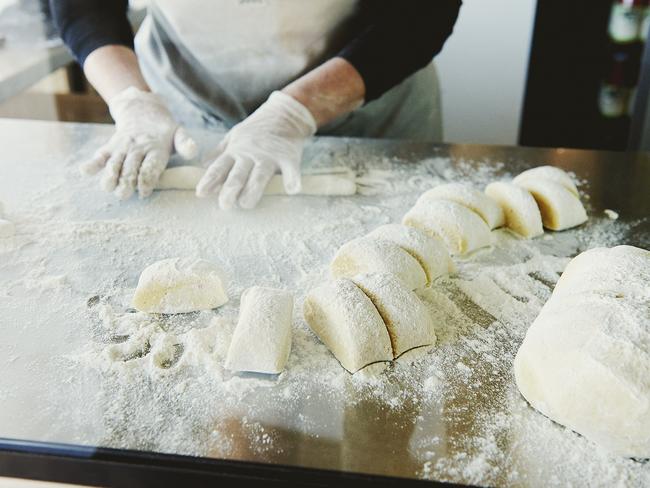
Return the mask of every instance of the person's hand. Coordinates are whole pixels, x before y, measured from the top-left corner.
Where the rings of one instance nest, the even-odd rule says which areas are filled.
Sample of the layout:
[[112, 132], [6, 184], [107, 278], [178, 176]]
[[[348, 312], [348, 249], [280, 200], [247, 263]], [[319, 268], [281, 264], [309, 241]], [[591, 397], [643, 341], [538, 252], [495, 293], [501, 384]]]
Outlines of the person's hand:
[[196, 193], [200, 198], [219, 192], [219, 205], [225, 209], [231, 208], [237, 203], [243, 208], [253, 208], [260, 200], [268, 183], [275, 173], [281, 171], [286, 194], [295, 194], [301, 190], [300, 170], [301, 160], [305, 141], [315, 133], [317, 128], [314, 118], [308, 109], [289, 95], [276, 90], [254, 113], [231, 129], [217, 148], [211, 159], [211, 164], [197, 186]]
[[131, 197], [137, 188], [140, 198], [148, 197], [153, 191], [174, 150], [185, 159], [191, 159], [197, 155], [197, 145], [175, 121], [169, 111], [157, 95], [131, 87], [119, 93], [109, 100], [108, 106], [115, 123], [115, 132], [108, 142], [99, 149], [92, 159], [81, 165], [81, 171], [86, 174], [95, 174], [102, 170], [101, 187], [108, 192], [114, 192], [119, 199], [125, 200]]

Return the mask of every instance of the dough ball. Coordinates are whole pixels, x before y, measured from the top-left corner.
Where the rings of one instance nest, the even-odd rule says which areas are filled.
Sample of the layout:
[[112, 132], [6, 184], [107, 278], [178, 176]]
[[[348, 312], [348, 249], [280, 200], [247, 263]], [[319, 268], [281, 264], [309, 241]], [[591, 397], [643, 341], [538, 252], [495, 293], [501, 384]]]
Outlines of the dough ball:
[[543, 166], [537, 167], [524, 171], [514, 178], [513, 183], [520, 185], [519, 184], [528, 179], [536, 180], [540, 180], [540, 179], [553, 181], [561, 185], [577, 197], [579, 197], [578, 189], [569, 174], [557, 167], [545, 165], [547, 166]]
[[399, 224], [386, 224], [375, 229], [366, 236], [367, 238], [384, 240], [393, 242], [409, 253], [417, 260], [424, 270], [427, 277], [428, 284], [440, 276], [455, 272], [455, 266], [444, 244], [438, 239], [432, 237], [419, 229]]
[[435, 344], [436, 338], [434, 323], [426, 307], [414, 292], [405, 287], [403, 283], [392, 275], [384, 273], [370, 273], [356, 276], [352, 280], [370, 299], [382, 318], [386, 326], [391, 340], [393, 355], [396, 358], [411, 349], [422, 346]]
[[134, 295], [132, 304], [137, 310], [145, 312], [171, 314], [213, 309], [222, 305], [228, 301], [226, 290], [222, 280], [222, 271], [215, 265], [202, 259], [172, 258], [156, 262], [149, 266], [142, 272]]
[[352, 277], [358, 274], [372, 272], [384, 272], [394, 274], [405, 283], [408, 288], [413, 289], [424, 287], [427, 283], [427, 278], [423, 268], [413, 256], [392, 241], [362, 237], [351, 241], [343, 245], [336, 254], [330, 266], [332, 276], [336, 278]]
[[502, 209], [495, 201], [480, 191], [468, 185], [459, 183], [441, 184], [424, 193], [419, 197], [418, 201], [431, 200], [437, 200], [441, 199], [455, 202], [462, 205], [478, 214], [486, 223], [490, 229], [493, 229], [505, 225], [505, 217]]
[[503, 210], [505, 215], [506, 225], [509, 229], [525, 238], [532, 238], [543, 234], [543, 226], [540, 212], [533, 196], [526, 190], [512, 183], [500, 182], [493, 182], [486, 187], [485, 193], [499, 204]]
[[370, 364], [382, 361], [391, 361], [393, 357], [391, 341], [385, 325], [378, 311], [369, 298], [349, 279], [337, 279], [323, 284], [310, 292], [304, 302], [303, 311], [306, 322], [312, 330], [334, 355], [345, 369], [353, 373]]
[[544, 227], [555, 231], [559, 231], [571, 228], [579, 225], [587, 221], [587, 214], [579, 198], [572, 193], [564, 186], [551, 180], [537, 179], [531, 177], [522, 180], [516, 184], [529, 191], [534, 198], [540, 211]]
[[489, 246], [492, 242], [490, 230], [486, 223], [476, 213], [457, 203], [444, 200], [424, 200], [419, 202], [407, 212], [402, 221], [404, 225], [414, 227], [422, 230], [431, 236], [441, 239], [445, 244], [449, 252], [453, 255], [460, 255], [468, 253], [485, 246]]
[[255, 286], [244, 291], [241, 297], [239, 318], [226, 358], [225, 367], [230, 370], [274, 374], [282, 372], [289, 357], [291, 346], [291, 331], [293, 304], [293, 297], [288, 291]]

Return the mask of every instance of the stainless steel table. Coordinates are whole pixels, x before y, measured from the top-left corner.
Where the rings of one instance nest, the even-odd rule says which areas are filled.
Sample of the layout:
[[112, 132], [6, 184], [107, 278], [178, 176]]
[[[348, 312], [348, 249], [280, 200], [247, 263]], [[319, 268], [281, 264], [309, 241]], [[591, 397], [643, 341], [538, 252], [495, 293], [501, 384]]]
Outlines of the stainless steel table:
[[[306, 151], [306, 167], [349, 166], [373, 191], [351, 197], [268, 197], [255, 212], [220, 212], [211, 200], [196, 200], [190, 192], [157, 193], [150, 201], [117, 202], [80, 176], [76, 165], [110, 134], [110, 126], [1, 120], [0, 201], [18, 230], [15, 237], [0, 242], [0, 439], [0, 474], [102, 484], [155, 478], [161, 485], [221, 477], [313, 484], [340, 483], [402, 484], [423, 479], [482, 485], [609, 485], [616, 482], [639, 486], [650, 480], [650, 463], [617, 459], [533, 411], [515, 390], [510, 364], [531, 317], [550, 289], [529, 282], [515, 273], [522, 260], [544, 259], [556, 268], [585, 246], [627, 243], [650, 249], [650, 157], [646, 154], [325, 138], [316, 140]], [[378, 376], [349, 376], [308, 331], [297, 312], [292, 355], [286, 373], [275, 379], [229, 375], [220, 364], [236, 317], [238, 293], [257, 282], [294, 288], [298, 306], [305, 291], [327, 275], [327, 260], [340, 244], [384, 222], [397, 221], [425, 188], [445, 180], [461, 180], [478, 184], [540, 164], [553, 164], [575, 172], [582, 185], [591, 221], [586, 227], [529, 242], [520, 241], [499, 230], [500, 245], [460, 265], [460, 277], [442, 281], [438, 288], [457, 315], [441, 321], [440, 346], [410, 363], [400, 361]], [[140, 349], [124, 350], [136, 334], [109, 335], [103, 327], [129, 319], [128, 298], [140, 272], [151, 260], [183, 253], [221, 261], [231, 277], [232, 304], [213, 313], [152, 319], [155, 332]], [[481, 267], [505, 273], [513, 282], [501, 283], [503, 304], [483, 301]], [[178, 340], [178, 355], [155, 362], [158, 340]], [[605, 208], [617, 210], [621, 218], [611, 222], [602, 214]], [[214, 142], [212, 134], [196, 134], [205, 147]], [[108, 307], [98, 313], [99, 301]]]

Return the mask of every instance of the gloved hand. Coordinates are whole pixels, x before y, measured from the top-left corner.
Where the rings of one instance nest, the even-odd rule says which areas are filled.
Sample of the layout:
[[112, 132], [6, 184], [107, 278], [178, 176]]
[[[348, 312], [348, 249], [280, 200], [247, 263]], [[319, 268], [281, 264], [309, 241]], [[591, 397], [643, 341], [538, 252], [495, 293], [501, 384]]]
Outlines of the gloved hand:
[[166, 167], [174, 149], [183, 159], [191, 159], [197, 155], [197, 145], [175, 121], [169, 111], [157, 95], [130, 86], [109, 100], [109, 110], [115, 122], [115, 132], [108, 142], [97, 151], [91, 160], [81, 165], [81, 171], [86, 174], [95, 174], [104, 168], [100, 186], [107, 192], [114, 191], [115, 195], [122, 200], [130, 198], [137, 187], [140, 197], [144, 198], [151, 194], [160, 176]]
[[260, 200], [269, 181], [276, 172], [281, 171], [286, 194], [295, 194], [301, 190], [300, 167], [304, 144], [318, 129], [313, 116], [305, 106], [287, 94], [276, 91], [254, 113], [231, 129], [217, 148], [211, 159], [213, 161], [198, 184], [196, 191], [197, 196], [204, 197], [219, 191], [219, 205], [225, 209], [232, 208], [237, 201], [242, 208], [253, 208]]

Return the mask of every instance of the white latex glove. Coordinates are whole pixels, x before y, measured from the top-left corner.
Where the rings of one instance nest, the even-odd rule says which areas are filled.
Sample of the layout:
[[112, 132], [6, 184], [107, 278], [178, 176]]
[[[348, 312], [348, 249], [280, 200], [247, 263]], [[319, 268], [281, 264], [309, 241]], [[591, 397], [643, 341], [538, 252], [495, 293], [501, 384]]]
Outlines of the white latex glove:
[[213, 161], [198, 184], [196, 191], [197, 196], [204, 197], [219, 191], [219, 205], [225, 209], [231, 208], [238, 202], [242, 208], [253, 208], [260, 200], [268, 183], [276, 172], [281, 171], [286, 194], [295, 194], [301, 190], [300, 168], [304, 144], [317, 130], [316, 122], [307, 108], [289, 95], [276, 91], [254, 113], [231, 129], [217, 148], [211, 159]]
[[108, 142], [95, 153], [92, 159], [81, 165], [82, 173], [92, 175], [104, 169], [101, 180], [101, 187], [108, 192], [114, 192], [116, 196], [122, 200], [130, 198], [137, 187], [140, 197], [144, 198], [152, 193], [174, 150], [185, 159], [191, 159], [197, 155], [197, 146], [193, 139], [175, 122], [170, 112], [156, 94], [129, 87], [110, 99], [108, 104], [110, 112], [115, 122], [115, 132]]

